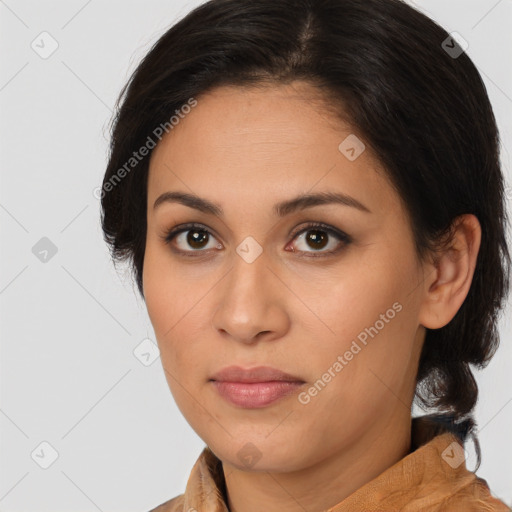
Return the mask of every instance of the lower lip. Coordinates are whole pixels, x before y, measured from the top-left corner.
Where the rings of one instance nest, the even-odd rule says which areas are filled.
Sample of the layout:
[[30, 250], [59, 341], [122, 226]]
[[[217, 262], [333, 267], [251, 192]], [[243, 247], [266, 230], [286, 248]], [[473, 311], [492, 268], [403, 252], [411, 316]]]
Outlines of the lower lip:
[[305, 383], [300, 382], [276, 381], [249, 383], [216, 381], [212, 381], [220, 395], [235, 405], [247, 408], [257, 408], [264, 407], [286, 396], [295, 393], [297, 389]]

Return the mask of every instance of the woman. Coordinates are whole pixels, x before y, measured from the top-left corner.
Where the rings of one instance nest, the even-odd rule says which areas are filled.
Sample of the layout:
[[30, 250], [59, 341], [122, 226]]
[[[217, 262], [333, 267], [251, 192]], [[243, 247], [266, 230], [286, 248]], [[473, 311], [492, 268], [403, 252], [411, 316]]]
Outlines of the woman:
[[[168, 385], [184, 417], [207, 445], [193, 468], [184, 493], [158, 506], [156, 511], [436, 511], [509, 510], [493, 495], [485, 482], [466, 468], [464, 442], [474, 435], [472, 413], [479, 393], [469, 365], [484, 366], [498, 347], [497, 319], [508, 292], [510, 260], [505, 234], [507, 220], [496, 123], [481, 77], [461, 46], [438, 25], [400, 0], [213, 0], [198, 7], [164, 34], [144, 59], [121, 94], [112, 133], [111, 153], [102, 188], [103, 231], [116, 260], [129, 259], [155, 332]], [[414, 400], [432, 414], [412, 419], [410, 410]]]

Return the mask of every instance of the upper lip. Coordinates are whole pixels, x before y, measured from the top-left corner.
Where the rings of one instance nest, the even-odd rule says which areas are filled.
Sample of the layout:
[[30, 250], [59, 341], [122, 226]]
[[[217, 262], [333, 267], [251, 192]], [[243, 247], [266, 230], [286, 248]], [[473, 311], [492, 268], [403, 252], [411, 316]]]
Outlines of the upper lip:
[[210, 380], [218, 381], [251, 383], [260, 382], [280, 381], [299, 382], [304, 382], [302, 379], [272, 367], [262, 366], [245, 369], [238, 366], [229, 366], [231, 367], [226, 367], [213, 375]]

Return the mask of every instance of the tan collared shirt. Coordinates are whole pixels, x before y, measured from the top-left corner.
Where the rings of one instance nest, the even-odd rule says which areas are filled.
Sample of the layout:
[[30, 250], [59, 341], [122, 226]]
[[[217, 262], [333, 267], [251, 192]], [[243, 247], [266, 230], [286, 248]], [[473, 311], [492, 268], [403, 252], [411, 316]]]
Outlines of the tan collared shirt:
[[[416, 418], [413, 422], [411, 452], [405, 457], [326, 512], [481, 512], [508, 512], [512, 510], [501, 501], [491, 495], [487, 483], [466, 468], [462, 446], [458, 440], [451, 432], [440, 433], [440, 428], [421, 418]], [[192, 469], [184, 494], [178, 496], [162, 504], [149, 512], [229, 512], [222, 463], [209, 448], [205, 447]]]

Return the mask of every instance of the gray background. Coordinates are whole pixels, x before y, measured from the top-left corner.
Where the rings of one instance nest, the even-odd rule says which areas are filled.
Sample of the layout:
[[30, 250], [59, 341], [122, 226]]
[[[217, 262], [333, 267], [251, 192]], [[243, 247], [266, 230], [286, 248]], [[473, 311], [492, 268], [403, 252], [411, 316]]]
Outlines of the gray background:
[[[107, 156], [108, 124], [117, 94], [136, 65], [159, 35], [201, 1], [169, 1], [68, 0], [54, 1], [0, 0], [0, 157], [1, 161], [0, 216], [2, 235], [0, 289], [1, 325], [0, 400], [0, 511], [108, 511], [143, 512], [184, 491], [190, 470], [204, 444], [186, 423], [174, 403], [158, 358], [147, 367], [133, 353], [145, 338], [155, 339], [145, 308], [126, 271], [115, 272], [100, 233], [99, 204], [92, 191], [101, 184]], [[512, 0], [428, 0], [413, 2], [450, 31], [458, 31], [469, 43], [468, 51], [484, 77], [502, 135], [504, 165], [510, 185], [510, 150], [512, 146]], [[477, 376], [482, 396], [476, 411], [484, 460], [478, 474], [487, 480], [495, 495], [512, 505], [512, 383], [510, 367], [512, 344], [509, 306], [501, 323], [502, 345], [488, 369]], [[45, 59], [40, 56], [56, 40], [59, 48]], [[52, 448], [42, 442], [49, 443], [59, 456], [46, 470], [40, 466], [51, 463]], [[512, 202], [512, 188], [508, 188], [509, 206]], [[38, 54], [30, 45], [39, 45]], [[45, 30], [52, 36], [39, 36]]]

